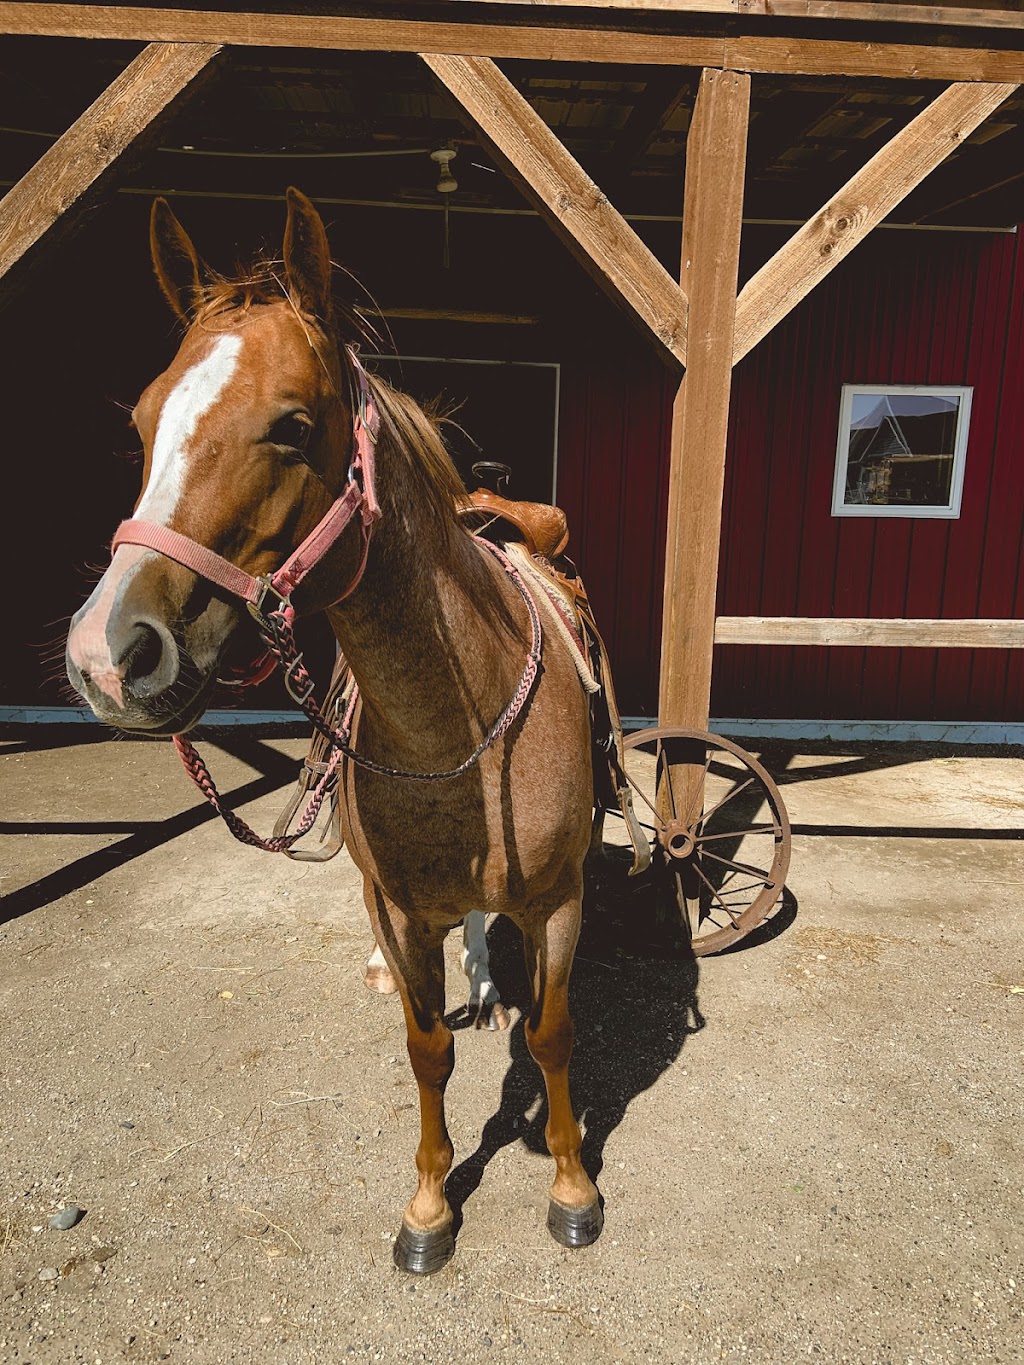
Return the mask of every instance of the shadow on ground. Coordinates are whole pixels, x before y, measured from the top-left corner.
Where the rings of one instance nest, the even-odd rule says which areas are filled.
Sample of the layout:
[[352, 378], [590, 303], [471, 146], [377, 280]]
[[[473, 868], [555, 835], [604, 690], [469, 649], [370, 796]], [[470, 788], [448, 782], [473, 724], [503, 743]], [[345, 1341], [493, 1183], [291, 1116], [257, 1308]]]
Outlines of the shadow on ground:
[[[657, 927], [651, 915], [642, 934], [629, 896], [615, 896], [591, 878], [584, 906], [584, 926], [573, 969], [570, 1003], [577, 1034], [571, 1073], [573, 1107], [585, 1130], [582, 1158], [589, 1175], [597, 1181], [603, 1166], [606, 1142], [623, 1119], [631, 1102], [654, 1084], [678, 1058], [688, 1038], [706, 1025], [698, 1003], [698, 964], [690, 949]], [[479, 1186], [489, 1162], [504, 1148], [519, 1140], [533, 1153], [546, 1155], [547, 1104], [542, 1077], [527, 1048], [524, 1023], [531, 1004], [520, 933], [512, 922], [499, 916], [489, 932], [491, 968], [503, 1002], [520, 1010], [509, 1041], [511, 1057], [497, 1112], [486, 1122], [478, 1148], [452, 1170], [445, 1189], [459, 1229], [463, 1207]], [[462, 1023], [461, 1012], [448, 1020], [456, 1028]]]

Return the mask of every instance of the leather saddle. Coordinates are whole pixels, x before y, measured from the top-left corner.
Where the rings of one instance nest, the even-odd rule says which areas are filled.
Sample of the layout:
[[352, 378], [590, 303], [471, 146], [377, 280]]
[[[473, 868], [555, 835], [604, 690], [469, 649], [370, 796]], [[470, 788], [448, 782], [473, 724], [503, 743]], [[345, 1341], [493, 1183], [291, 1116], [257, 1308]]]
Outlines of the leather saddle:
[[[531, 555], [553, 562], [565, 552], [569, 537], [566, 514], [558, 506], [525, 501], [514, 501], [486, 488], [477, 488], [459, 509], [461, 517], [479, 523], [476, 533], [497, 541], [521, 540]], [[513, 535], [507, 534], [510, 527]]]

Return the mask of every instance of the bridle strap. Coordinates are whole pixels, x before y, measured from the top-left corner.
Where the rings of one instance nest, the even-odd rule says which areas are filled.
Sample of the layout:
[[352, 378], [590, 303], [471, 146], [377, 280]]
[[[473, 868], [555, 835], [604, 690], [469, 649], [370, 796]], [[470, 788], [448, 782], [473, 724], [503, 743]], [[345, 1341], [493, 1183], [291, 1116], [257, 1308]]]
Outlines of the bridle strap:
[[261, 580], [245, 572], [215, 552], [171, 528], [143, 520], [128, 519], [119, 525], [111, 545], [112, 553], [123, 544], [143, 546], [164, 555], [247, 602], [255, 602], [263, 589]]
[[239, 598], [263, 615], [263, 605], [269, 591], [285, 604], [297, 588], [331, 548], [358, 512], [361, 519], [362, 551], [356, 573], [344, 592], [327, 606], [348, 596], [356, 587], [365, 568], [373, 525], [380, 515], [375, 488], [374, 449], [378, 435], [380, 419], [364, 369], [351, 349], [347, 352], [358, 382], [358, 404], [353, 420], [353, 456], [347, 486], [315, 528], [296, 549], [281, 568], [267, 578], [250, 575], [209, 548], [168, 527], [144, 520], [130, 519], [120, 524], [111, 543], [112, 554], [121, 544], [132, 544], [155, 550]]

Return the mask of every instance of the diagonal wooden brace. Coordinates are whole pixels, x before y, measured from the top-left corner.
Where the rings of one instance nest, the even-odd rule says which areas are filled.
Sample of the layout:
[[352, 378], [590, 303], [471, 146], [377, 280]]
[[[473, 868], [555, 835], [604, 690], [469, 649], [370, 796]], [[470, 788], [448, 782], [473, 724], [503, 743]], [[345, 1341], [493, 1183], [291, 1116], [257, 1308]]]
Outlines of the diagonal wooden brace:
[[749, 352], [911, 192], [1005, 100], [1018, 88], [1015, 84], [958, 83], [949, 87], [872, 157], [745, 285], [736, 303], [734, 364]]
[[490, 59], [423, 53], [419, 54], [483, 135], [488, 147], [603, 290], [654, 338], [663, 352], [682, 365], [686, 358], [686, 298], [682, 290], [534, 109]]
[[221, 50], [218, 45], [206, 43], [155, 43], [148, 45], [0, 201], [0, 281], [59, 225], [66, 226], [70, 216], [79, 213], [122, 164], [129, 148], [138, 152], [157, 130], [159, 121], [187, 90], [193, 89]]

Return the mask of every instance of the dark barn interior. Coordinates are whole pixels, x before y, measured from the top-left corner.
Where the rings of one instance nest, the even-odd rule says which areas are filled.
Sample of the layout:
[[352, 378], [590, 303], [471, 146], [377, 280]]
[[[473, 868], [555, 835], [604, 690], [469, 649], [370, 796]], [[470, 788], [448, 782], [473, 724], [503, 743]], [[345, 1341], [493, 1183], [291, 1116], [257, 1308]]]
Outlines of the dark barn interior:
[[[512, 464], [517, 495], [558, 498], [570, 513], [574, 550], [609, 638], [624, 713], [656, 714], [671, 406], [678, 375], [617, 312], [460, 119], [454, 102], [415, 55], [248, 48], [229, 50], [200, 94], [169, 119], [123, 183], [26, 271], [14, 271], [5, 312], [10, 478], [7, 509], [8, 562], [32, 566], [30, 589], [16, 595], [0, 703], [60, 705], [63, 631], [138, 489], [139, 470], [126, 410], [173, 352], [175, 328], [151, 277], [145, 226], [153, 193], [165, 194], [210, 263], [226, 273], [261, 244], [277, 252], [286, 184], [303, 187], [324, 213], [341, 276], [382, 337], [369, 350], [418, 360], [378, 362], [406, 388], [457, 410], [450, 438], [464, 478], [477, 453]], [[901, 204], [889, 221], [909, 229], [877, 232], [736, 369], [719, 588], [720, 613], [1019, 616], [1020, 500], [1020, 319], [1024, 273], [1012, 228], [1023, 217], [1024, 99], [1014, 95]], [[506, 60], [501, 67], [673, 275], [677, 274], [686, 138], [699, 69]], [[744, 646], [717, 649], [712, 710], [720, 716], [1008, 717], [1024, 699], [1024, 667], [1011, 651], [847, 650]], [[758, 75], [753, 76], [741, 283], [842, 184], [942, 89], [944, 82]], [[972, 383], [977, 388], [963, 520], [955, 523], [835, 524], [821, 504], [832, 475], [839, 387], [848, 381]], [[139, 44], [8, 36], [0, 49], [0, 183], [10, 187], [134, 56]], [[274, 681], [250, 700], [261, 709], [286, 705]], [[456, 188], [439, 190], [445, 148]]]

